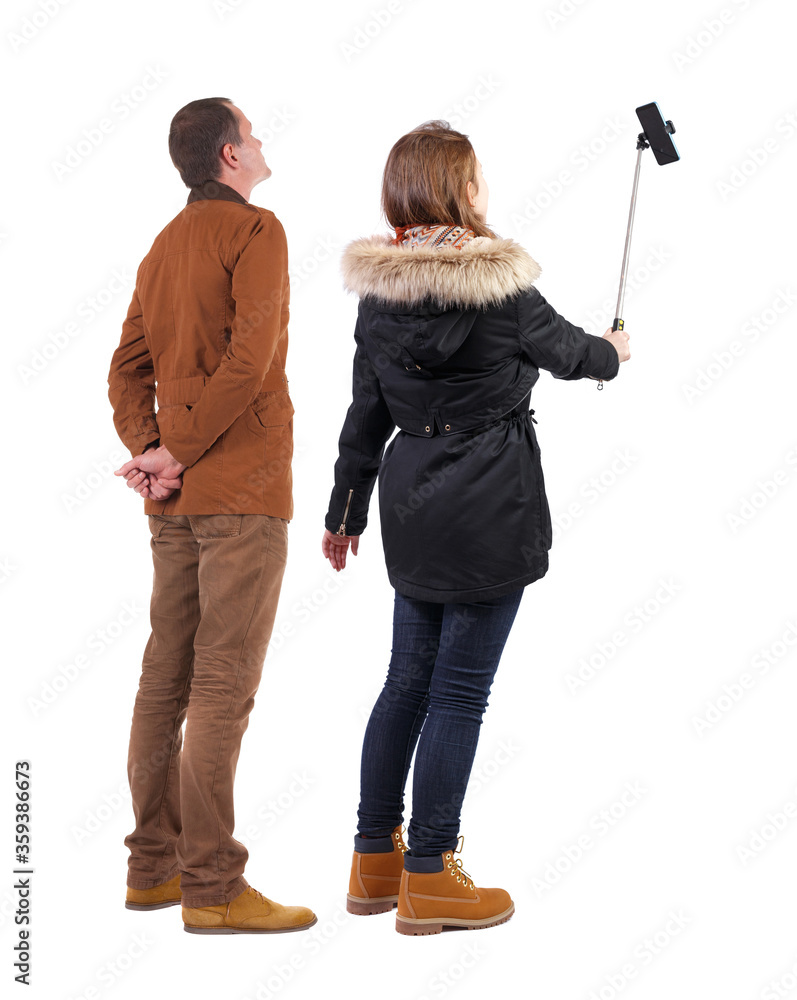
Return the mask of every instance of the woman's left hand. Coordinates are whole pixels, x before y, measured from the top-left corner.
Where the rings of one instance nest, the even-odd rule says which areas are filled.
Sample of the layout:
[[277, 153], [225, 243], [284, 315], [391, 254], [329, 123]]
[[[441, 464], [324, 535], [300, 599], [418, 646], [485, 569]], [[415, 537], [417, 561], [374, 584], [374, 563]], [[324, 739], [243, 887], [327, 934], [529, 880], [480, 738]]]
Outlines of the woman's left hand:
[[346, 567], [346, 558], [350, 542], [352, 554], [356, 556], [358, 551], [359, 536], [337, 535], [325, 529], [322, 541], [322, 552], [325, 558], [329, 559], [331, 565], [337, 572]]

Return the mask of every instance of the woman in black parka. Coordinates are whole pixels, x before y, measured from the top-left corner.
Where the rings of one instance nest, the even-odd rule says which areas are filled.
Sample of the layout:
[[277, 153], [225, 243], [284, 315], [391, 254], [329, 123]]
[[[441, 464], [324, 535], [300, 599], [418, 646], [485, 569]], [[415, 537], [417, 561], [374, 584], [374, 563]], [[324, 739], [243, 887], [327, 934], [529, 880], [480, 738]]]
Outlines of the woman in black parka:
[[[487, 186], [469, 140], [442, 122], [429, 122], [401, 138], [391, 150], [383, 177], [382, 207], [395, 235], [356, 240], [345, 249], [342, 266], [346, 287], [359, 295], [352, 402], [343, 424], [322, 549], [337, 571], [345, 566], [349, 543], [355, 555], [378, 473], [382, 538], [389, 579], [395, 590], [393, 644], [387, 680], [368, 722], [362, 754], [360, 811], [347, 905], [356, 914], [383, 912], [398, 904], [397, 930], [410, 934], [436, 933], [444, 926], [486, 927], [508, 920], [515, 908], [505, 890], [476, 888], [455, 857], [460, 814], [492, 681], [525, 586], [547, 573], [551, 523], [529, 399], [541, 367], [562, 379], [613, 379], [629, 353], [625, 332], [592, 336], [560, 317], [533, 286], [541, 269], [518, 243], [497, 237], [486, 225]], [[409, 850], [402, 839], [403, 793], [413, 752], [415, 756]]]

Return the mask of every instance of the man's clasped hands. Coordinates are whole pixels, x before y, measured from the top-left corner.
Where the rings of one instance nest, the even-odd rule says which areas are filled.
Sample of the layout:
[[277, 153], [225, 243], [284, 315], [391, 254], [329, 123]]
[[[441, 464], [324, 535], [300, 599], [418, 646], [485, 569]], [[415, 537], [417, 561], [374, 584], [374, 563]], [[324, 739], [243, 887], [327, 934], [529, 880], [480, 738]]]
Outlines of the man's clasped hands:
[[143, 497], [155, 500], [165, 500], [182, 486], [182, 474], [187, 467], [176, 461], [165, 446], [159, 445], [133, 457], [113, 473], [124, 477], [128, 486]]

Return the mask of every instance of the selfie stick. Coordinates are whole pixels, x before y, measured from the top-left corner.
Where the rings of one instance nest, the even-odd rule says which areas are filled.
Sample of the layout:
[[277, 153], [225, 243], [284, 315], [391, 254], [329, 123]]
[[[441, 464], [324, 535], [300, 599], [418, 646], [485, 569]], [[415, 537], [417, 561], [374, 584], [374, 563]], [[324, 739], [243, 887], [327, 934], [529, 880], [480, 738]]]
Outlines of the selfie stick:
[[[671, 120], [664, 121], [657, 104], [653, 103], [638, 107], [636, 112], [644, 130], [639, 134], [636, 147], [638, 151], [637, 155], [633, 186], [625, 243], [615, 318], [612, 327], [612, 331], [623, 330], [624, 322], [622, 318], [628, 263], [637, 195], [642, 153], [645, 148], [652, 148], [659, 165], [678, 161], [679, 154], [670, 136], [676, 131]], [[603, 380], [599, 380], [598, 389], [603, 390]]]

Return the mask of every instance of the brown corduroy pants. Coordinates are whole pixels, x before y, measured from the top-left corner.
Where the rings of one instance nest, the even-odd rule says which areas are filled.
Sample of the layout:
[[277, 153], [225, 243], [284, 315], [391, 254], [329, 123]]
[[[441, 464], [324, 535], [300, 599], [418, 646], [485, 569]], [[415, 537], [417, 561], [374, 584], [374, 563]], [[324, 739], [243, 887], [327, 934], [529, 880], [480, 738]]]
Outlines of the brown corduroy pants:
[[167, 881], [180, 871], [183, 906], [211, 906], [230, 901], [247, 888], [243, 873], [249, 852], [234, 836], [233, 784], [242, 737], [247, 727], [274, 622], [287, 555], [288, 520], [261, 514], [216, 514], [212, 515], [148, 515], [154, 566], [150, 615], [152, 631], [144, 653], [141, 676], [133, 714], [127, 766], [136, 827], [124, 842], [130, 850], [127, 884], [143, 890]]

